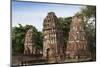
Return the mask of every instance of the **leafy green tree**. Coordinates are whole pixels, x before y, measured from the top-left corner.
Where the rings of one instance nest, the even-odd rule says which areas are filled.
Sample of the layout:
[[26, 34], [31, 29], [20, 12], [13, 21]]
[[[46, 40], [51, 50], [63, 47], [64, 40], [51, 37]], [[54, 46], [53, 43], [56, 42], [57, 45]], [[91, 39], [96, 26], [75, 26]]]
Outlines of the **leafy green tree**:
[[37, 49], [38, 47], [41, 51], [43, 48], [43, 33], [39, 31], [37, 33]]
[[19, 27], [13, 27], [12, 30], [12, 50], [14, 54], [15, 52], [18, 53], [18, 52], [21, 53], [23, 52], [23, 45], [25, 33], [25, 30], [24, 30], [22, 25], [20, 24], [19, 23]]
[[85, 19], [85, 30], [87, 34], [88, 43], [90, 46], [90, 50], [93, 58], [97, 57], [96, 56], [96, 26], [95, 28], [96, 24], [95, 26], [96, 22], [96, 6], [86, 6], [86, 7], [81, 9], [80, 13], [83, 14], [83, 15]]
[[92, 19], [93, 17], [93, 21], [97, 20], [96, 19], [96, 6], [86, 6], [86, 7], [81, 9], [81, 13], [83, 14], [86, 19], [87, 23], [91, 17]]
[[73, 17], [68, 17], [62, 18], [64, 17], [59, 17], [58, 19], [60, 24], [60, 28], [63, 30], [63, 36], [64, 34], [63, 38], [64, 36], [64, 40], [65, 48], [67, 43], [67, 42], [69, 34], [70, 33], [68, 33], [70, 29], [70, 25], [72, 18]]

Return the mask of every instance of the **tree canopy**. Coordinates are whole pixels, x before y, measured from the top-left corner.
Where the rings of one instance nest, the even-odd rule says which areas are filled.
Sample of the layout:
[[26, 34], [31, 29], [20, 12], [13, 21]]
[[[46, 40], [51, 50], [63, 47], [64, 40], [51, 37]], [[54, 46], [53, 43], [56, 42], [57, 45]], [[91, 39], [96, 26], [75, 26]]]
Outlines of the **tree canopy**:
[[86, 7], [81, 9], [80, 13], [84, 15], [85, 21], [85, 30], [87, 35], [88, 43], [90, 46], [90, 51], [91, 51], [93, 55], [91, 56], [95, 55], [96, 57], [96, 6], [86, 6]]

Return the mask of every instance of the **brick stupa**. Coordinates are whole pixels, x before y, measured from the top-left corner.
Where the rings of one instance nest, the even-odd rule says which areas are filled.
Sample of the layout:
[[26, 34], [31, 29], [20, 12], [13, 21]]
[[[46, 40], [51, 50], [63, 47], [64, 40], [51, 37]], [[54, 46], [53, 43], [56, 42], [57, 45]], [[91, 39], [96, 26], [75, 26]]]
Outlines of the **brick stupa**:
[[86, 34], [84, 28], [85, 26], [83, 25], [85, 25], [83, 20], [84, 20], [82, 15], [80, 14], [75, 15], [72, 19], [72, 22], [70, 26], [69, 38], [67, 44], [67, 49], [66, 53], [67, 57], [72, 58], [77, 58], [75, 59], [82, 58], [90, 58], [89, 46], [87, 41]]

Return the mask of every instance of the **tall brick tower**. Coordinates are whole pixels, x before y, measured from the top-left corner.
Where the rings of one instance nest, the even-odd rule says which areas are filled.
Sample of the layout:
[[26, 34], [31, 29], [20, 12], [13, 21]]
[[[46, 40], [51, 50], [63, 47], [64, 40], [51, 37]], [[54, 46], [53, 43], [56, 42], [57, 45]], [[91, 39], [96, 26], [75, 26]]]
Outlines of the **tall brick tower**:
[[43, 41], [43, 57], [47, 60], [48, 60], [49, 63], [54, 63], [58, 62], [58, 63], [64, 60], [64, 55], [65, 55], [64, 51], [63, 47], [64, 49], [63, 35], [63, 33], [61, 29], [60, 28], [59, 24], [58, 19], [54, 12], [49, 12], [45, 19], [44, 18], [43, 29], [43, 36], [44, 34]]
[[87, 42], [85, 30], [84, 29], [84, 25], [83, 16], [79, 14], [75, 15], [72, 19], [72, 22], [70, 28], [69, 37], [67, 45], [67, 53], [66, 51], [67, 57], [74, 58], [78, 58], [76, 59], [81, 58], [89, 58], [90, 57], [89, 46]]

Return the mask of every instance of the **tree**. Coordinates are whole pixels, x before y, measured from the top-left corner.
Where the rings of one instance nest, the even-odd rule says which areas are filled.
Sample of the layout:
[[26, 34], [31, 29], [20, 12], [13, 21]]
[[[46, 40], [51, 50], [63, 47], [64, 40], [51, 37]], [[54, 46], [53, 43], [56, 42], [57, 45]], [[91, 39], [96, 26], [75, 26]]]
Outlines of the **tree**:
[[69, 34], [68, 33], [70, 29], [70, 24], [72, 20], [72, 17], [68, 17], [62, 18], [64, 17], [60, 17], [58, 18], [60, 25], [61, 30], [62, 29], [64, 37], [63, 35], [64, 39], [64, 43], [66, 48], [66, 46]]
[[13, 52], [19, 53], [17, 52], [22, 53], [23, 51], [23, 47], [24, 49], [23, 43], [24, 41], [25, 31], [22, 25], [20, 24], [19, 23], [19, 27], [13, 27], [12, 30], [12, 52], [15, 53]]
[[80, 13], [83, 14], [83, 15], [85, 19], [84, 23], [85, 21], [85, 30], [87, 34], [88, 43], [90, 46], [90, 50], [92, 54], [92, 56], [95, 60], [96, 54], [96, 26], [95, 28], [96, 24], [95, 26], [96, 20], [96, 6], [86, 6], [86, 7], [81, 9]]
[[96, 6], [86, 6], [86, 7], [81, 9], [81, 13], [84, 15], [87, 20], [87, 22], [90, 18], [94, 17], [94, 21], [96, 18]]

